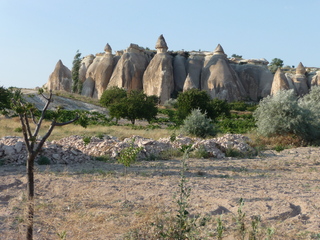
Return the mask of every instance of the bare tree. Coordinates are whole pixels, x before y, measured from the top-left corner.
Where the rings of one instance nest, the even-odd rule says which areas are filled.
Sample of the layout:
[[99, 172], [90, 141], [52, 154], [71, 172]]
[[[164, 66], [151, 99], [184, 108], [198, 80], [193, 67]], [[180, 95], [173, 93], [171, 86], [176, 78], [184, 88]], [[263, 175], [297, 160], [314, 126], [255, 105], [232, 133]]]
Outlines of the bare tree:
[[[32, 104], [24, 102], [20, 91], [15, 92], [13, 100], [13, 108], [19, 116], [22, 127], [22, 131], [28, 154], [27, 159], [26, 165], [27, 175], [27, 197], [28, 201], [27, 206], [27, 225], [26, 240], [33, 240], [33, 229], [34, 207], [34, 163], [35, 159], [41, 150], [45, 142], [48, 138], [56, 126], [62, 126], [73, 123], [79, 119], [79, 115], [70, 121], [64, 122], [57, 122], [57, 119], [53, 119], [49, 128], [45, 135], [43, 137], [39, 137], [39, 132], [45, 116], [46, 110], [47, 112], [49, 106], [52, 101], [52, 92], [51, 90], [48, 96], [45, 95], [42, 89], [38, 91], [46, 101], [46, 103], [41, 112], [40, 117], [36, 117], [34, 113], [36, 109]], [[31, 120], [35, 126], [32, 133], [32, 127], [29, 125]]]

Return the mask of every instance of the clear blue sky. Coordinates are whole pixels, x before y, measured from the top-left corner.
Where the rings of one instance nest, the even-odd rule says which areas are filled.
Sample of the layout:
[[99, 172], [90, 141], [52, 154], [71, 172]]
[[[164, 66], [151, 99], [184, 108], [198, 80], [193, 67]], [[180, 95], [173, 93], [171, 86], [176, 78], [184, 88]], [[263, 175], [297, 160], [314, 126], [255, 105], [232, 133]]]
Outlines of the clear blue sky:
[[245, 58], [266, 58], [269, 62], [274, 58], [281, 58], [285, 65], [293, 65], [297, 66], [300, 61], [307, 67], [320, 67], [320, 42], [319, 20], [320, 0], [267, 0], [167, 0], [158, 1], [152, 0], [76, 0], [0, 0], [0, 47], [2, 55], [0, 59], [0, 86], [11, 86], [31, 88], [45, 84], [59, 59], [71, 70], [74, 55], [79, 48], [82, 56], [103, 52], [104, 47], [108, 42], [114, 51], [125, 49], [132, 43], [153, 49], [160, 34], [164, 35], [170, 50], [202, 50], [213, 51], [219, 42], [230, 57], [233, 53], [241, 55]]

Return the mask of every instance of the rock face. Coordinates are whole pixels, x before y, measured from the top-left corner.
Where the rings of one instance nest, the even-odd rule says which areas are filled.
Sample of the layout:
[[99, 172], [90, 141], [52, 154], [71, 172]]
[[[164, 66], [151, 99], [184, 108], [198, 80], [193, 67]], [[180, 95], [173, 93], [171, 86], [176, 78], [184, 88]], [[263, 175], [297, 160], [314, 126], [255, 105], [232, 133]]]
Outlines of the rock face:
[[61, 60], [59, 60], [56, 65], [54, 70], [49, 77], [49, 79], [47, 83], [43, 86], [49, 90], [60, 90], [64, 91], [71, 92], [72, 84], [72, 78], [71, 71], [64, 65], [63, 64]]
[[246, 92], [246, 94], [250, 100], [257, 101], [262, 98], [268, 96], [270, 93], [272, 83], [273, 79], [273, 75], [265, 65], [242, 64], [231, 64], [232, 67], [236, 72]]
[[202, 70], [201, 83], [201, 89], [207, 91], [211, 98], [218, 98], [229, 102], [241, 100], [245, 98], [246, 93], [239, 78], [236, 73], [229, 64], [223, 49], [220, 44], [219, 44], [215, 50], [213, 55], [210, 60]]
[[173, 59], [173, 71], [174, 85], [174, 89], [176, 92], [180, 92], [183, 91], [184, 83], [186, 79], [187, 74], [186, 71], [186, 59], [183, 53], [178, 53]]
[[312, 86], [317, 85], [315, 86], [320, 86], [320, 71], [317, 71], [315, 75], [312, 77], [311, 84], [310, 85]]
[[169, 100], [174, 89], [173, 70], [172, 58], [167, 52], [168, 47], [165, 40], [163, 36], [161, 35], [158, 40], [156, 44], [157, 54], [153, 58], [149, 64], [144, 74], [143, 79], [143, 88], [144, 92], [148, 95], [154, 95], [158, 96], [161, 104], [162, 104], [167, 100]]
[[[105, 48], [105, 53], [99, 53], [95, 56], [91, 54], [82, 59], [79, 71], [79, 78], [83, 85], [82, 94], [88, 97], [100, 98], [105, 89], [115, 86], [129, 90], [142, 90], [148, 95], [157, 95], [161, 104], [182, 91], [186, 91], [194, 88], [207, 91], [211, 98], [219, 98], [230, 102], [241, 100], [257, 101], [280, 90], [293, 88], [297, 95], [302, 96], [308, 93], [312, 85], [320, 85], [320, 74], [316, 72], [318, 68], [306, 68], [300, 62], [294, 75], [289, 68], [286, 73], [278, 73], [274, 76], [268, 69], [269, 62], [264, 58], [256, 59], [228, 58], [220, 43], [213, 52], [203, 51], [192, 51], [188, 52], [182, 51], [174, 52], [168, 51], [168, 46], [162, 34], [156, 42], [156, 51], [142, 48], [135, 44], [131, 44], [126, 50], [121, 50], [112, 55], [112, 49], [108, 43]], [[48, 82], [45, 86], [50, 90], [60, 90], [71, 91], [72, 82], [71, 77], [71, 72], [59, 61]]]
[[285, 90], [291, 89], [290, 88], [289, 84], [285, 75], [282, 71], [281, 68], [278, 68], [274, 76], [274, 77], [271, 89], [271, 95], [275, 95], [278, 91]]
[[[114, 64], [113, 59], [112, 50], [109, 44], [107, 44], [104, 50], [105, 50], [105, 54], [97, 54], [93, 61], [89, 66], [86, 72], [86, 79], [83, 84], [83, 90], [82, 88], [83, 95], [96, 98], [100, 98], [103, 92], [107, 87], [113, 70]], [[80, 79], [82, 79], [84, 69], [87, 67], [84, 61], [79, 71]], [[92, 80], [95, 83], [92, 87]], [[87, 59], [90, 63], [91, 58]], [[90, 93], [93, 95], [89, 96], [89, 94]], [[93, 86], [93, 90], [91, 89]]]
[[126, 53], [123, 54], [118, 61], [116, 66], [114, 70], [108, 85], [108, 88], [115, 86], [121, 88], [128, 90], [143, 90], [143, 85], [142, 81], [144, 72], [148, 64], [148, 60], [144, 53], [142, 48], [135, 44], [131, 44]]
[[100, 98], [102, 94], [107, 87], [112, 74], [114, 65], [113, 60], [112, 50], [109, 44], [107, 44], [105, 48], [105, 53], [101, 58], [99, 63], [96, 69], [95, 76], [95, 89], [93, 95], [97, 97], [98, 98]]

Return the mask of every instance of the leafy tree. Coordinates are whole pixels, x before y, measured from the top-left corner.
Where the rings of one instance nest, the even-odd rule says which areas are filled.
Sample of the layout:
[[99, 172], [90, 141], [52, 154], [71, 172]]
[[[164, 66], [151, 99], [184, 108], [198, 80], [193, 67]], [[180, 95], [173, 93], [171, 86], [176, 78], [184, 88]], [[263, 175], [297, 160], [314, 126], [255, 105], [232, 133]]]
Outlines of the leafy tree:
[[204, 91], [202, 91], [198, 89], [190, 89], [190, 90], [183, 92], [178, 95], [177, 102], [178, 110], [177, 108], [177, 113], [178, 117], [181, 121], [185, 119], [191, 112], [194, 109], [200, 109], [200, 110], [203, 114], [204, 112], [211, 113], [211, 111], [208, 111], [209, 104], [210, 100], [210, 96]]
[[72, 89], [74, 93], [81, 93], [82, 87], [82, 83], [79, 78], [79, 72], [81, 65], [81, 52], [80, 54], [78, 49], [74, 57], [72, 71], [72, 75], [73, 85]]
[[131, 90], [128, 94], [126, 101], [126, 107], [127, 105], [125, 116], [126, 119], [130, 120], [132, 124], [135, 124], [135, 120], [138, 119], [145, 119], [149, 122], [156, 117], [158, 111], [156, 105], [155, 97], [153, 96], [148, 96], [141, 91], [135, 90]]
[[273, 73], [275, 73], [278, 68], [281, 67], [279, 68], [283, 67], [284, 63], [283, 65], [283, 60], [282, 60], [278, 58], [274, 58], [269, 65], [269, 70]]
[[13, 96], [12, 95], [11, 91], [10, 91], [2, 86], [0, 88], [0, 113], [4, 114], [6, 113], [6, 109], [10, 109], [11, 100], [9, 99]]
[[119, 102], [123, 99], [127, 97], [127, 93], [125, 89], [114, 86], [109, 89], [106, 89], [103, 93], [100, 99], [100, 102], [103, 106], [108, 107], [113, 104], [117, 102]]
[[120, 97], [110, 104], [108, 104], [109, 108], [109, 113], [112, 118], [116, 118], [116, 122], [121, 118], [125, 118], [129, 120], [133, 125], [137, 119], [145, 119], [149, 122], [156, 117], [158, 110], [156, 106], [158, 99], [156, 96], [148, 96], [141, 91], [135, 90], [131, 90], [133, 91], [127, 92], [126, 98], [120, 98]]
[[[42, 89], [38, 91], [46, 101], [46, 103], [42, 110], [40, 117], [35, 117], [36, 108], [32, 104], [25, 102], [22, 98], [21, 91], [17, 90], [13, 95], [12, 104], [12, 108], [19, 116], [20, 122], [22, 127], [22, 131], [23, 137], [28, 153], [26, 165], [27, 171], [27, 196], [28, 200], [27, 209], [27, 227], [26, 240], [33, 240], [33, 229], [34, 207], [34, 162], [36, 157], [40, 153], [45, 142], [48, 138], [56, 126], [63, 126], [74, 122], [80, 119], [79, 116], [67, 122], [59, 122], [55, 119], [52, 119], [51, 124], [46, 134], [42, 137], [39, 136], [39, 132], [49, 105], [52, 101], [52, 93], [51, 91], [48, 97], [44, 94]], [[30, 121], [31, 121], [36, 125], [32, 133], [32, 129]], [[85, 127], [86, 126], [86, 122], [82, 120], [81, 124]]]
[[179, 94], [177, 100], [177, 118], [179, 119], [180, 123], [190, 114], [193, 109], [200, 109], [201, 113], [206, 113], [207, 117], [212, 118], [210, 119], [214, 120], [221, 115], [230, 116], [230, 108], [228, 103], [224, 100], [216, 99], [211, 100], [209, 96], [206, 91], [202, 91], [198, 89], [191, 89]]
[[230, 108], [231, 108], [229, 103], [225, 100], [221, 100], [217, 98], [214, 99], [210, 101], [208, 111], [209, 109], [209, 116], [214, 120], [220, 116], [230, 117], [231, 116], [230, 112]]
[[242, 55], [232, 54], [231, 57], [242, 59]]

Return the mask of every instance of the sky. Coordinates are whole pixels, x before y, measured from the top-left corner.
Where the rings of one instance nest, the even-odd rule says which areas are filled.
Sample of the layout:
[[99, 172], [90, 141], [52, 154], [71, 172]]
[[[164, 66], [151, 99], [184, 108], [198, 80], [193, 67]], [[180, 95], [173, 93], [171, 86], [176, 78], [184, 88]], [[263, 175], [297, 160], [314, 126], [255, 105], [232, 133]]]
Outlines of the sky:
[[266, 58], [270, 63], [273, 58], [283, 59], [284, 65], [297, 66], [301, 61], [305, 67], [320, 67], [319, 28], [319, 18], [320, 0], [267, 0], [167, 0], [84, 0], [0, 0], [0, 51], [2, 55], [0, 59], [0, 86], [28, 88], [40, 87], [46, 83], [56, 64], [60, 60], [71, 70], [72, 62], [77, 50], [84, 56], [103, 52], [105, 46], [108, 42], [114, 51], [125, 49], [132, 43], [153, 49], [159, 36], [163, 34], [170, 51], [184, 50], [189, 51], [194, 50], [213, 51], [219, 43], [229, 57], [233, 54], [241, 55], [246, 59]]

